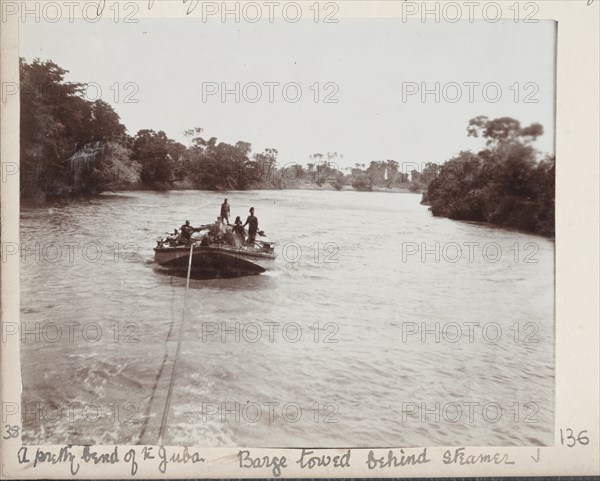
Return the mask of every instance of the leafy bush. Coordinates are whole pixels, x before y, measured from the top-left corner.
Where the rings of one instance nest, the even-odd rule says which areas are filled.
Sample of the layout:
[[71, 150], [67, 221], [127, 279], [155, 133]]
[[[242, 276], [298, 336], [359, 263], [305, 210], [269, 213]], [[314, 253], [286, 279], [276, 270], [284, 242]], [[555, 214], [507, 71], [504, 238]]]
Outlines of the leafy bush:
[[555, 157], [548, 157], [541, 161], [536, 161], [536, 152], [529, 143], [543, 133], [543, 128], [538, 123], [522, 129], [518, 121], [508, 118], [489, 120], [483, 116], [470, 121], [468, 132], [472, 136], [482, 136], [487, 139], [487, 148], [476, 154], [465, 150], [443, 164], [423, 195], [422, 203], [429, 203], [432, 214], [456, 220], [482, 221], [552, 237], [555, 231]]
[[359, 175], [353, 180], [352, 185], [353, 188], [358, 191], [372, 191], [373, 187], [373, 185], [371, 179], [365, 175]]

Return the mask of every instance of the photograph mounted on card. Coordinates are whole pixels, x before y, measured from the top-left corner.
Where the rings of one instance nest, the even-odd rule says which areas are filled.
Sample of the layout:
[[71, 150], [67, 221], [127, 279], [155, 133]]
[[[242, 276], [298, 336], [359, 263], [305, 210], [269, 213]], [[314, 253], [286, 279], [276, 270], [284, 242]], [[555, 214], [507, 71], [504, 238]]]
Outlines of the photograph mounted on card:
[[[3, 50], [3, 113], [18, 119], [11, 131], [3, 124], [2, 263], [3, 340], [10, 355], [12, 380], [3, 400], [3, 434], [12, 471], [32, 476], [239, 477], [266, 476], [403, 476], [541, 474], [563, 455], [567, 466], [598, 446], [597, 408], [585, 422], [574, 422], [562, 392], [593, 387], [597, 302], [592, 295], [597, 258], [589, 250], [598, 236], [586, 230], [597, 212], [597, 171], [592, 120], [573, 135], [573, 95], [590, 96], [593, 74], [575, 76], [561, 48], [581, 46], [573, 18], [590, 18], [579, 28], [598, 32], [591, 15], [599, 6], [581, 1], [566, 14], [561, 2], [396, 2], [295, 2], [107, 1], [93, 2], [6, 2], [1, 16], [17, 43]], [[573, 344], [591, 363], [574, 367], [564, 361]], [[592, 210], [589, 217], [569, 216], [571, 197]], [[584, 411], [591, 396], [572, 401]], [[577, 237], [577, 243], [561, 243], [562, 235]], [[570, 280], [578, 271], [582, 282], [576, 287]], [[582, 92], [571, 89], [577, 77]]]

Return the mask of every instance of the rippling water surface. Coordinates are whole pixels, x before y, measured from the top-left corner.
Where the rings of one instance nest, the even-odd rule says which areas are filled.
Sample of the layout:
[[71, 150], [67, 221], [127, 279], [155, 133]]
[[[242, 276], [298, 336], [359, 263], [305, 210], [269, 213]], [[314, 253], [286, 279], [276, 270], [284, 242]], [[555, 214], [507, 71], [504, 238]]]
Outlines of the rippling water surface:
[[[254, 206], [262, 229], [277, 243], [278, 259], [269, 273], [237, 279], [192, 280], [188, 295], [180, 364], [177, 368], [165, 444], [204, 446], [319, 446], [536, 445], [552, 444], [554, 405], [554, 244], [545, 238], [474, 224], [433, 217], [414, 194], [302, 191], [264, 191], [227, 194], [234, 214], [245, 217], [250, 206]], [[21, 272], [21, 320], [31, 333], [22, 340], [23, 401], [30, 411], [24, 424], [25, 443], [155, 443], [166, 399], [184, 302], [185, 280], [155, 271], [152, 248], [157, 237], [190, 219], [194, 225], [214, 220], [223, 197], [222, 193], [186, 192], [116, 194], [74, 203], [22, 207], [21, 239], [26, 245]], [[62, 258], [56, 260], [56, 245], [62, 246]]]

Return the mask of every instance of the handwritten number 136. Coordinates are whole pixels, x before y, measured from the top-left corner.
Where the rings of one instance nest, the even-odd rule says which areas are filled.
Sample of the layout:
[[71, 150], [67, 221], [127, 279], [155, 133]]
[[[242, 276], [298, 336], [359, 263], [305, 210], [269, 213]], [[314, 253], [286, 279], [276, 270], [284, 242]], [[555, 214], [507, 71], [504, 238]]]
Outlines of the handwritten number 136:
[[560, 428], [560, 437], [561, 445], [566, 446], [570, 448], [575, 446], [578, 444], [585, 445], [589, 445], [589, 439], [587, 435], [587, 430], [583, 430], [579, 432], [576, 437], [574, 432], [570, 427], [564, 430]]

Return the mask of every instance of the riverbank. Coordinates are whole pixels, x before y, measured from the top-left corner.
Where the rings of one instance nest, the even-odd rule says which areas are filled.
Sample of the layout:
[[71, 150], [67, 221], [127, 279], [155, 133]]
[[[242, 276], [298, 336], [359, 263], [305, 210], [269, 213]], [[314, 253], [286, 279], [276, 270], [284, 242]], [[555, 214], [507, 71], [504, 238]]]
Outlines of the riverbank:
[[[254, 183], [247, 189], [199, 189], [195, 187], [191, 181], [186, 179], [186, 180], [172, 182], [168, 188], [159, 190], [194, 190], [231, 192], [243, 192], [247, 190], [296, 190], [319, 191], [349, 191], [372, 192], [407, 193], [414, 193], [416, 192], [411, 191], [409, 183], [390, 187], [382, 186], [372, 186], [370, 190], [359, 190], [348, 184], [344, 185], [334, 185], [329, 182], [324, 182], [320, 184], [303, 179], [299, 180], [284, 180], [282, 187], [282, 182], [277, 182], [265, 181]], [[126, 190], [157, 190], [152, 188], [145, 189], [136, 188]], [[424, 191], [418, 191], [417, 193], [421, 193]]]
[[234, 189], [201, 189], [194, 186], [192, 181], [186, 180], [156, 184], [149, 186], [139, 180], [132, 182], [116, 182], [108, 186], [100, 192], [86, 193], [64, 190], [58, 195], [45, 195], [41, 191], [36, 195], [30, 195], [23, 197], [23, 201], [34, 204], [42, 204], [47, 201], [62, 200], [66, 201], [82, 199], [92, 197], [102, 193], [131, 192], [153, 192], [180, 191], [219, 192], [239, 192], [269, 190], [314, 191], [335, 191], [342, 192], [353, 191], [369, 193], [422, 193], [421, 191], [413, 192], [408, 185], [390, 187], [380, 186], [374, 186], [369, 190], [358, 190], [349, 185], [343, 185], [339, 189], [328, 183], [318, 184], [304, 181], [294, 183], [281, 187], [269, 182], [263, 182], [244, 190]]
[[337, 191], [341, 192], [352, 191], [370, 193], [411, 193], [422, 194], [422, 192], [413, 192], [407, 187], [393, 187], [389, 188], [383, 187], [374, 187], [369, 191], [363, 191], [355, 189], [350, 186], [344, 186], [339, 190], [328, 184], [319, 186], [315, 184], [306, 184], [290, 186], [283, 188], [279, 188], [267, 185], [255, 186], [249, 189], [242, 190], [230, 189], [217, 189], [213, 190], [203, 189], [198, 189], [183, 183], [174, 183], [171, 187], [163, 189], [142, 188], [118, 189], [128, 191], [165, 191], [169, 190], [184, 191], [188, 191], [192, 190], [206, 192], [239, 192], [269, 190], [318, 191]]

